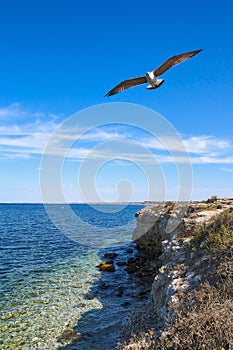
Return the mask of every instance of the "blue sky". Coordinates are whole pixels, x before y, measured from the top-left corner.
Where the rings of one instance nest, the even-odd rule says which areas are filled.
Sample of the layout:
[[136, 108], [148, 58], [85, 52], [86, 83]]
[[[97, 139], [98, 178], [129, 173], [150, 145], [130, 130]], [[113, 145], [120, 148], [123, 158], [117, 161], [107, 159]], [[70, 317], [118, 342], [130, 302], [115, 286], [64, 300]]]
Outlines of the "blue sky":
[[[233, 101], [233, 53], [232, 42], [233, 26], [232, 21], [233, 1], [151, 1], [78, 1], [19, 1], [13, 0], [1, 3], [0, 20], [0, 41], [1, 45], [0, 68], [0, 161], [1, 165], [0, 180], [0, 202], [41, 202], [40, 185], [41, 158], [47, 143], [61, 123], [76, 112], [94, 105], [119, 102], [138, 104], [155, 110], [170, 122], [182, 139], [189, 155], [193, 173], [193, 190], [191, 199], [204, 199], [212, 195], [233, 197], [233, 123], [232, 119]], [[142, 130], [119, 124], [110, 118], [109, 124], [92, 130], [80, 141], [73, 145], [73, 155], [65, 158], [62, 182], [67, 201], [83, 201], [79, 187], [79, 171], [84, 161], [88, 161], [88, 155], [96, 146], [113, 139], [133, 141], [153, 154], [159, 165], [158, 172], [166, 185], [166, 199], [177, 199], [178, 184], [176, 164], [166, 156], [157, 141]], [[121, 200], [127, 200], [130, 191], [132, 200], [162, 199], [158, 185], [161, 179], [155, 176], [155, 187], [158, 191], [153, 192], [153, 198], [148, 198], [147, 178], [137, 163], [137, 159], [122, 160], [122, 152], [116, 146], [113, 157], [96, 173], [95, 186], [102, 200], [116, 200], [119, 194], [117, 185], [121, 187]], [[164, 74], [165, 83], [157, 90], [149, 91], [143, 86], [135, 87], [110, 98], [104, 98], [105, 93], [122, 80], [140, 75], [155, 68], [170, 56], [200, 48], [204, 51], [195, 57]], [[107, 149], [103, 149], [94, 155], [101, 158]]]

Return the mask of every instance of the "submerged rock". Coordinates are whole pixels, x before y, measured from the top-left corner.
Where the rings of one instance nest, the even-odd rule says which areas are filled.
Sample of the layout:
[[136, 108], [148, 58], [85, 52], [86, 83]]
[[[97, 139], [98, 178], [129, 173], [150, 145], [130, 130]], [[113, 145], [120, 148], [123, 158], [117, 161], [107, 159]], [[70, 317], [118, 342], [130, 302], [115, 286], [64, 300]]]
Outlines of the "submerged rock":
[[109, 252], [111, 253], [106, 253], [104, 254], [104, 258], [109, 259], [115, 259], [113, 258], [117, 257], [118, 254], [114, 252]]
[[75, 340], [76, 341], [81, 340], [82, 336], [81, 334], [76, 332], [76, 331], [72, 329], [67, 329], [69, 330], [65, 330], [58, 338], [58, 341], [61, 342], [70, 342]]
[[125, 266], [128, 264], [124, 261], [119, 261], [115, 263], [119, 266]]
[[120, 286], [117, 291], [116, 293], [116, 297], [117, 296], [121, 297], [122, 296], [124, 291], [124, 287], [122, 286]]
[[135, 264], [136, 262], [136, 258], [134, 257], [132, 257], [128, 259], [128, 264]]
[[130, 266], [129, 264], [125, 270], [126, 271], [131, 274], [132, 273], [136, 273], [134, 272], [138, 271], [138, 267], [134, 264], [131, 264]]

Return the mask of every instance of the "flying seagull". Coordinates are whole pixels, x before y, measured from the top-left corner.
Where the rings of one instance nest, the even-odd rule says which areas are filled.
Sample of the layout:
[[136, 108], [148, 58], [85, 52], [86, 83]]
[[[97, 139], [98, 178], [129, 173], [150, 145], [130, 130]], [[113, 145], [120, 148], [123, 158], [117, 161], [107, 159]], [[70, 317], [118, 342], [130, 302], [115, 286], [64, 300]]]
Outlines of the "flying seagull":
[[149, 84], [146, 89], [155, 89], [159, 87], [164, 83], [164, 79], [158, 79], [158, 77], [165, 73], [168, 70], [174, 66], [186, 60], [199, 53], [203, 49], [199, 49], [194, 51], [188, 52], [182, 54], [176, 55], [170, 58], [152, 72], [147, 72], [145, 76], [141, 76], [139, 77], [126, 80], [123, 81], [108, 92], [105, 96], [110, 96], [116, 94], [134, 86], [140, 85], [145, 83], [149, 83]]

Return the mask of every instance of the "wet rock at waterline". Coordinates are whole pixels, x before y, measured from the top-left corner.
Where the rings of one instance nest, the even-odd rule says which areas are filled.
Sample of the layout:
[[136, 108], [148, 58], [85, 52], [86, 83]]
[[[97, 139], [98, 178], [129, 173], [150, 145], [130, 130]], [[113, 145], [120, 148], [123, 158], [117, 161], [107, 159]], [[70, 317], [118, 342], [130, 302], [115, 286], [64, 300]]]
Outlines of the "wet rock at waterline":
[[103, 261], [104, 262], [100, 262], [102, 263], [98, 266], [99, 270], [105, 272], [103, 271], [110, 272], [115, 272], [115, 268], [112, 261], [107, 262]]

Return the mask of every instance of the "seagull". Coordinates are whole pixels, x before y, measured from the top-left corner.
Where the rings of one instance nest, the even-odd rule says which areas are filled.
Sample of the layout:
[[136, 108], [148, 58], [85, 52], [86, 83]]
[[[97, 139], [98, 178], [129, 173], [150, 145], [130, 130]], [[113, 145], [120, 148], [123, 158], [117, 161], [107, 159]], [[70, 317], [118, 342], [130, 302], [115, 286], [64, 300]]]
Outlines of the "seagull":
[[166, 71], [180, 63], [183, 62], [188, 59], [202, 51], [202, 49], [198, 49], [200, 50], [196, 50], [177, 55], [174, 56], [165, 61], [165, 62], [153, 71], [149, 72], [147, 72], [145, 76], [141, 76], [139, 77], [126, 80], [123, 81], [108, 92], [105, 96], [110, 96], [116, 94], [134, 86], [140, 85], [145, 83], [149, 83], [149, 84], [146, 89], [155, 89], [159, 87], [164, 83], [164, 79], [159, 79], [157, 78], [166, 72]]

